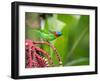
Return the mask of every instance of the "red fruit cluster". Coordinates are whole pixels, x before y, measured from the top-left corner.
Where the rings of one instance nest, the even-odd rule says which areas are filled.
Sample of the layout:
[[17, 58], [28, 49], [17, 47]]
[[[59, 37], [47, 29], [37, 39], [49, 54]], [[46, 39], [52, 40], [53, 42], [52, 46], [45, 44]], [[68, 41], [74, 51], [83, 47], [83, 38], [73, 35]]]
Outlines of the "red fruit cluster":
[[[50, 54], [49, 54], [44, 50], [37, 46], [37, 44], [45, 44], [49, 46], [55, 51], [56, 57], [57, 58], [60, 65], [62, 65], [62, 62], [60, 57], [55, 47], [50, 44], [51, 43], [45, 42], [34, 42], [31, 40], [27, 39], [25, 42], [25, 47], [26, 61], [26, 68], [39, 67], [44, 67], [53, 66], [53, 62], [50, 56]], [[42, 56], [37, 52], [42, 52], [40, 53], [44, 55]]]
[[46, 61], [42, 58], [43, 57], [38, 54], [37, 53], [35, 47], [35, 46], [31, 40], [27, 40], [26, 39], [25, 44], [26, 58], [26, 66], [27, 68], [38, 67], [47, 67]]

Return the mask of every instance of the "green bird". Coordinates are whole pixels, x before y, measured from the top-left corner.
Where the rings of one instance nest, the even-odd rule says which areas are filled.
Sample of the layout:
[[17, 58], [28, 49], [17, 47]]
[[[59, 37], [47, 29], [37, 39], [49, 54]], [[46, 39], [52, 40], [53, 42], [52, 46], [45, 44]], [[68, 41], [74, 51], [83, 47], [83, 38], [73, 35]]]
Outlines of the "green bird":
[[46, 32], [42, 30], [38, 30], [38, 32], [40, 36], [43, 40], [52, 41], [56, 39], [58, 37], [62, 35], [63, 34], [59, 31], [49, 32], [51, 31], [47, 32]]
[[50, 34], [45, 34], [45, 33], [41, 36], [45, 38], [43, 39], [46, 39], [50, 41], [51, 41], [62, 35], [62, 33], [58, 31], [56, 31]]
[[27, 27], [26, 31], [27, 29], [26, 34], [26, 38], [34, 39], [34, 37], [44, 39], [42, 40], [48, 41], [52, 41], [56, 39], [58, 37], [62, 35], [63, 34], [59, 31], [53, 31], [53, 32], [39, 29], [35, 29], [30, 27]]

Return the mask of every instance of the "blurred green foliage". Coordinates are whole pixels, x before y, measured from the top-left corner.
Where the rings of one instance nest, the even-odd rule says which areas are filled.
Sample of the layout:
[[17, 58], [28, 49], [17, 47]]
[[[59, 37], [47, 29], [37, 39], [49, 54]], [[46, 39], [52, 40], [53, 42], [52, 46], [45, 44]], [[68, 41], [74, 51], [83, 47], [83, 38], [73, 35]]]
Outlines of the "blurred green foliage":
[[[44, 29], [48, 31], [48, 30], [53, 31], [60, 31], [62, 32], [62, 36], [59, 37], [52, 41], [50, 41], [56, 48], [60, 55], [64, 66], [70, 66], [85, 65], [89, 65], [89, 17], [88, 15], [70, 14], [53, 14], [52, 17], [47, 17], [45, 20], [45, 24]], [[34, 24], [34, 27], [30, 27], [32, 23], [29, 24], [29, 26], [26, 22], [26, 38], [28, 38], [34, 40], [40, 40], [41, 38], [42, 37], [38, 37], [34, 31], [34, 29], [38, 29], [39, 30], [41, 29], [40, 25], [36, 25], [37, 26], [36, 28]], [[40, 24], [39, 17], [38, 18], [39, 14], [40, 13], [34, 13], [28, 12], [30, 13], [26, 13], [26, 21], [30, 22], [30, 21], [34, 23], [34, 22], [38, 22], [38, 24]], [[51, 57], [52, 58], [54, 63], [55, 63], [56, 66], [58, 63], [56, 59], [55, 55], [53, 51], [49, 46], [43, 45], [42, 48], [50, 53]]]

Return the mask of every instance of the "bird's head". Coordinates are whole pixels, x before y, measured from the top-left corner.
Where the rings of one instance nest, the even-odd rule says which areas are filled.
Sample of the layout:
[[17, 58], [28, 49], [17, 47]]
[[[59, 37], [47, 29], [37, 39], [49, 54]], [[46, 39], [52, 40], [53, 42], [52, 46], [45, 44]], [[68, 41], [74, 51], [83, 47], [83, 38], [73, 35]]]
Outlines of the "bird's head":
[[55, 31], [54, 34], [57, 38], [58, 37], [62, 35], [62, 32], [59, 31]]

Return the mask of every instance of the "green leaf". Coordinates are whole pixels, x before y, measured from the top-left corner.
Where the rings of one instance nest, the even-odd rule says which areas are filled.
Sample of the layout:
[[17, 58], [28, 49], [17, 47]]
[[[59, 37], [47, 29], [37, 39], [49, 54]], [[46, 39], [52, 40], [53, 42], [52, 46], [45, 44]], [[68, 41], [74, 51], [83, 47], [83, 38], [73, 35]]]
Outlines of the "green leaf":
[[78, 58], [80, 59], [76, 59], [71, 61], [66, 64], [66, 66], [72, 66], [79, 65], [83, 65], [88, 64], [89, 59], [87, 58]]
[[[77, 59], [85, 57], [89, 58], [89, 16], [83, 15], [81, 15], [80, 19], [76, 27], [76, 29], [70, 31], [73, 32], [74, 30], [74, 34], [69, 36], [71, 36], [71, 39], [69, 39], [74, 41], [70, 42], [69, 40], [69, 45], [67, 45], [71, 47], [69, 47], [69, 51], [68, 54], [66, 58], [66, 62], [69, 62], [75, 59]], [[89, 64], [89, 62], [88, 60], [86, 64]]]

